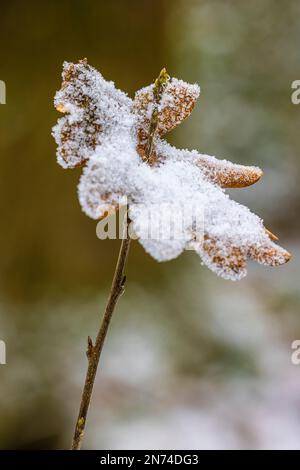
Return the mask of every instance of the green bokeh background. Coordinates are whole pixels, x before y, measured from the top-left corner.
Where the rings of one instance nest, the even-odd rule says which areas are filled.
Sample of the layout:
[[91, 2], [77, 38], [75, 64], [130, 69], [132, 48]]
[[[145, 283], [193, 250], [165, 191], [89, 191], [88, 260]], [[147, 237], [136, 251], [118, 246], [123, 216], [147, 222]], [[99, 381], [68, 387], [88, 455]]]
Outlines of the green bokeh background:
[[291, 364], [291, 341], [300, 338], [299, 251], [299, 131], [300, 107], [291, 103], [291, 82], [299, 78], [300, 4], [295, 0], [280, 2], [272, 0], [237, 1], [191, 0], [37, 1], [0, 2], [0, 79], [6, 82], [8, 103], [0, 106], [0, 200], [1, 204], [0, 337], [7, 344], [7, 364], [0, 367], [0, 448], [68, 448], [86, 365], [84, 354], [87, 336], [95, 333], [112, 277], [119, 241], [98, 241], [95, 232], [95, 223], [80, 212], [76, 191], [80, 170], [66, 171], [57, 165], [51, 128], [59, 115], [53, 107], [53, 95], [60, 86], [62, 61], [76, 61], [84, 57], [106, 77], [133, 96], [135, 90], [152, 82], [162, 67], [166, 66], [170, 74], [201, 85], [201, 98], [192, 116], [170, 135], [169, 140], [176, 145], [246, 164], [256, 164], [264, 169], [265, 177], [255, 187], [231, 192], [232, 196], [263, 216], [268, 227], [280, 236], [281, 242], [293, 255], [293, 260], [286, 266], [274, 270], [250, 265], [248, 277], [238, 284], [218, 278], [203, 267], [195, 254], [189, 251], [172, 262], [160, 264], [152, 260], [135, 241], [130, 254], [127, 290], [118, 307], [107, 343], [93, 401], [85, 443], [87, 448], [299, 448], [296, 436], [300, 431], [299, 401], [300, 367]]

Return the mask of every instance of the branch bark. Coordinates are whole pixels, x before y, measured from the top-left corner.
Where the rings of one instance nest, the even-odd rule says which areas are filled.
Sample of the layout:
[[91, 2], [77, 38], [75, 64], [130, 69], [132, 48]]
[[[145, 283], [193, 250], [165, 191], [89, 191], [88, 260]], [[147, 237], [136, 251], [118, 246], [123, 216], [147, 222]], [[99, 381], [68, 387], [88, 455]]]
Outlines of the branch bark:
[[112, 316], [118, 300], [124, 291], [126, 278], [124, 274], [127, 259], [130, 246], [130, 238], [128, 233], [129, 219], [127, 214], [125, 224], [125, 232], [122, 240], [118, 258], [112, 283], [109, 297], [106, 306], [102, 321], [94, 345], [90, 337], [88, 337], [88, 346], [87, 351], [88, 363], [88, 367], [79, 410], [78, 416], [75, 427], [71, 449], [74, 450], [80, 450], [86, 423], [88, 411], [90, 403], [98, 366], [104, 343]]

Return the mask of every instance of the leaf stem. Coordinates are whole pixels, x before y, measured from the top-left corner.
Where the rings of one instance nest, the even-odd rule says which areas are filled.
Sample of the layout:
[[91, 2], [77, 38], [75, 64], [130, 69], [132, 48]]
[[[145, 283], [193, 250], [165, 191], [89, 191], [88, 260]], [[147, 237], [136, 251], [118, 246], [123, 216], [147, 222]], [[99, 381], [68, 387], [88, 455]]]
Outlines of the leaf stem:
[[151, 156], [153, 148], [154, 139], [158, 125], [159, 113], [159, 107], [162, 97], [164, 91], [170, 79], [165, 68], [163, 68], [160, 73], [157, 79], [155, 80], [153, 88], [153, 108], [150, 121], [150, 125], [148, 138], [147, 143], [145, 147], [145, 161], [148, 162]]

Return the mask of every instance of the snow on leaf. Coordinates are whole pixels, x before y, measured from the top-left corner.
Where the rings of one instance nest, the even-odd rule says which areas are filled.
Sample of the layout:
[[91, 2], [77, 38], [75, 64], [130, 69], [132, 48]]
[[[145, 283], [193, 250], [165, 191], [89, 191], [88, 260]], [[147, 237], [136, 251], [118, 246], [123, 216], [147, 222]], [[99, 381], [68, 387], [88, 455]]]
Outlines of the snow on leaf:
[[65, 168], [71, 168], [83, 164], [94, 152], [97, 146], [101, 144], [109, 134], [125, 128], [129, 129], [131, 125], [127, 120], [132, 103], [125, 93], [115, 89], [114, 84], [105, 80], [98, 72], [87, 64], [86, 60], [82, 60], [78, 64], [64, 63], [62, 76], [63, 80], [61, 90], [57, 92], [54, 101], [56, 109], [60, 112], [66, 113], [65, 117], [61, 118], [53, 130], [53, 135], [58, 145], [57, 153], [58, 163]]

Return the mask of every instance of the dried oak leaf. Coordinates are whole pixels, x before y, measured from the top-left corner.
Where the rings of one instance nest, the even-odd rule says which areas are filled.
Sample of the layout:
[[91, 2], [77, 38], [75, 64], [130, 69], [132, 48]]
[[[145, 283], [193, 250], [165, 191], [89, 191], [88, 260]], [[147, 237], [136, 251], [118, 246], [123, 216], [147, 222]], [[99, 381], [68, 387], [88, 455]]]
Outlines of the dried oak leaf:
[[[162, 139], [163, 135], [181, 123], [192, 111], [200, 92], [198, 85], [192, 85], [168, 76], [164, 68], [154, 84], [138, 91], [133, 101], [83, 60], [76, 64], [64, 63], [62, 87], [55, 97], [55, 105], [58, 111], [65, 113], [52, 131], [58, 146], [57, 153], [58, 163], [66, 169], [80, 165], [84, 166], [78, 189], [79, 200], [83, 211], [92, 218], [98, 219], [115, 210], [122, 204], [128, 203], [134, 231], [147, 252], [160, 262], [177, 257], [186, 247], [193, 248], [211, 270], [226, 279], [238, 280], [246, 276], [246, 262], [248, 257], [262, 264], [273, 266], [284, 264], [290, 259], [290, 254], [274, 242], [277, 238], [263, 226], [263, 221], [246, 207], [231, 200], [223, 188], [241, 188], [251, 185], [260, 179], [262, 172], [258, 167], [239, 165], [194, 151], [176, 149]], [[179, 238], [167, 230], [180, 219], [181, 229]], [[160, 237], [149, 234], [154, 226], [159, 228]], [[199, 216], [203, 223], [202, 227], [198, 225]]]

